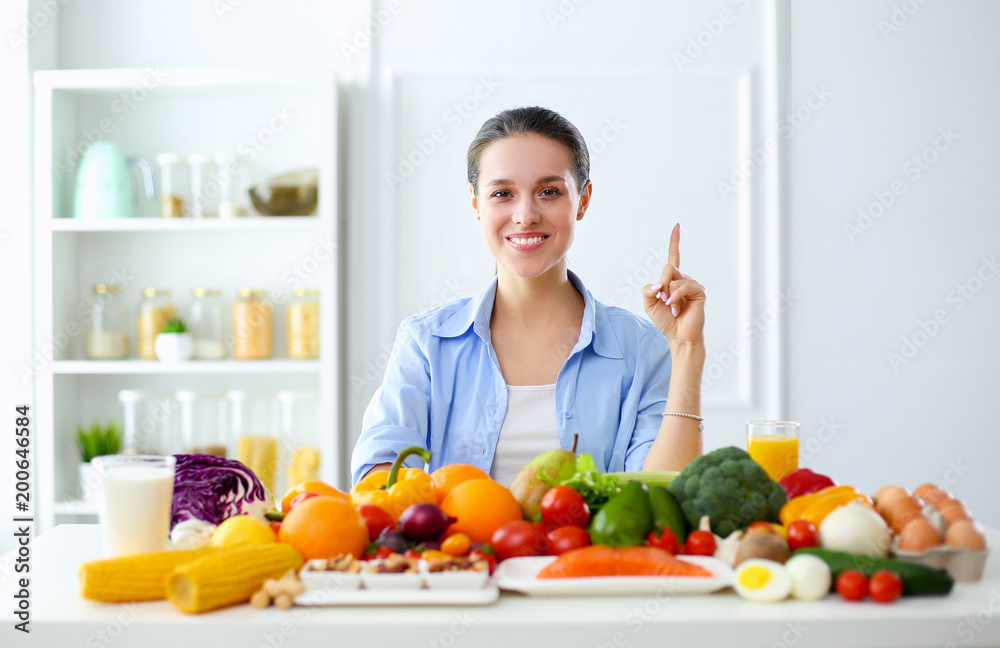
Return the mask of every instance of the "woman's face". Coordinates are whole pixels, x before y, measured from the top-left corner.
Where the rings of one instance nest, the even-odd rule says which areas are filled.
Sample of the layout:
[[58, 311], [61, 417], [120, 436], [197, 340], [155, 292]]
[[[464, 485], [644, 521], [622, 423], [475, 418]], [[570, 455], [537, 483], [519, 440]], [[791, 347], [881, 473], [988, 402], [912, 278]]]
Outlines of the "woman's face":
[[473, 193], [472, 205], [480, 220], [483, 238], [487, 248], [503, 269], [519, 277], [529, 279], [540, 276], [558, 266], [563, 267], [566, 254], [573, 242], [576, 221], [582, 218], [590, 199], [591, 188], [589, 183], [582, 195], [576, 184], [570, 153], [564, 145], [554, 140], [534, 134], [521, 134], [498, 140], [486, 148], [481, 157], [478, 196]]

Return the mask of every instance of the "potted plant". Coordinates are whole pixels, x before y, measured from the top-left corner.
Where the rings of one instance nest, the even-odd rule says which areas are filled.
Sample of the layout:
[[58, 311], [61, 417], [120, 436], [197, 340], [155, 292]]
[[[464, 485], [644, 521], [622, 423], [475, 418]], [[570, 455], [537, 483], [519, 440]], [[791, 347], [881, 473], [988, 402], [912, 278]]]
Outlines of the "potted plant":
[[81, 456], [81, 461], [79, 468], [80, 488], [82, 499], [87, 502], [96, 503], [99, 491], [100, 477], [94, 473], [90, 462], [94, 457], [120, 453], [122, 437], [117, 425], [110, 421], [105, 427], [95, 421], [88, 430], [78, 425], [76, 433], [76, 443]]
[[178, 362], [190, 360], [193, 355], [193, 339], [181, 320], [173, 319], [166, 322], [163, 330], [155, 339], [155, 351], [159, 360], [165, 362]]

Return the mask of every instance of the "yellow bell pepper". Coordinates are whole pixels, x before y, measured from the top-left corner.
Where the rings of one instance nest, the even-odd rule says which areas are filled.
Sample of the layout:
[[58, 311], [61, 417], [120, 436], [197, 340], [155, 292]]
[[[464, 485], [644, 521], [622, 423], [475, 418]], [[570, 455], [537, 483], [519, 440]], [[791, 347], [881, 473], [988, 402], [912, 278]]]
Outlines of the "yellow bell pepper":
[[795, 498], [787, 502], [782, 507], [779, 513], [779, 519], [782, 525], [788, 527], [793, 520], [801, 519], [803, 513], [813, 504], [825, 497], [834, 495], [845, 494], [858, 494], [853, 486], [832, 486], [816, 492]]
[[850, 502], [857, 500], [864, 500], [865, 496], [857, 492], [851, 493], [840, 493], [827, 495], [813, 503], [801, 514], [800, 518], [811, 522], [818, 529], [826, 516], [834, 510]]
[[436, 489], [430, 475], [421, 469], [401, 467], [404, 459], [412, 454], [417, 454], [426, 462], [430, 462], [431, 454], [427, 449], [412, 447], [400, 453], [389, 471], [379, 471], [369, 474], [355, 485], [350, 494], [352, 504], [356, 507], [366, 503], [375, 505], [384, 510], [395, 520], [410, 506], [419, 503], [437, 503]]

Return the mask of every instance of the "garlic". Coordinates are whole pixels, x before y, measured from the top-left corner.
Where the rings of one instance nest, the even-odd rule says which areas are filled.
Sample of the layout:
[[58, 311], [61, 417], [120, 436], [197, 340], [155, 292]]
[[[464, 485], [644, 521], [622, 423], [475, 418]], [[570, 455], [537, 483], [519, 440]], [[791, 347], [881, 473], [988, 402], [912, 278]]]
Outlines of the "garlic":
[[195, 549], [209, 545], [213, 533], [217, 527], [213, 524], [193, 518], [178, 523], [171, 531], [170, 535], [171, 547], [175, 550]]

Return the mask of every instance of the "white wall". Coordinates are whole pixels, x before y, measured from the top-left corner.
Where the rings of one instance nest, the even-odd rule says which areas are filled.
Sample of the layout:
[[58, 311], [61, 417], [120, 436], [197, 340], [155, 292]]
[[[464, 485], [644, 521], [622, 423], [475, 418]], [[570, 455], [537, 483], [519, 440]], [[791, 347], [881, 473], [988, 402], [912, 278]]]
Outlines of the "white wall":
[[[808, 95], [812, 86], [824, 86], [833, 96], [789, 141], [789, 288], [801, 297], [789, 312], [788, 365], [789, 414], [804, 421], [832, 420], [841, 426], [823, 445], [812, 463], [843, 481], [871, 490], [891, 481], [912, 487], [927, 481], [945, 481], [985, 524], [1000, 525], [999, 489], [1000, 419], [997, 404], [999, 349], [996, 332], [1000, 314], [1000, 277], [982, 283], [977, 277], [985, 258], [1000, 263], [1000, 229], [995, 190], [1000, 172], [1000, 131], [996, 120], [1000, 94], [1000, 3], [987, 1], [938, 2], [849, 0], [845, 2], [794, 2], [792, 16], [792, 104]], [[869, 207], [880, 192], [888, 203], [894, 182], [904, 190], [885, 210]], [[858, 225], [860, 208], [879, 215], [849, 235], [844, 225]], [[898, 31], [893, 29], [894, 5], [914, 12], [895, 14]], [[958, 138], [949, 145], [938, 133], [953, 133]], [[911, 159], [927, 155], [926, 171]], [[956, 291], [965, 284], [970, 291], [968, 300]]]
[[[1000, 489], [1000, 479], [987, 463], [999, 450], [992, 395], [1000, 350], [989, 329], [1000, 313], [1000, 282], [988, 282], [961, 308], [948, 297], [956, 285], [972, 280], [984, 256], [999, 253], [1000, 225], [986, 201], [999, 171], [995, 154], [1000, 133], [989, 119], [998, 102], [1000, 4], [970, 0], [920, 4], [915, 0], [798, 0], [793, 3], [790, 107], [805, 106], [818, 91], [832, 93], [788, 138], [786, 237], [788, 290], [796, 298], [787, 315], [785, 410], [770, 413], [798, 418], [820, 446], [807, 463], [870, 490], [892, 480], [907, 486], [950, 478], [949, 464], [963, 469], [953, 488], [985, 523], [1000, 525], [1000, 510], [989, 497]], [[218, 15], [215, 4], [189, 0], [165, 4], [104, 0], [73, 0], [32, 41], [34, 67], [90, 67], [306, 65], [343, 72], [349, 145], [346, 157], [348, 243], [347, 372], [364, 372], [368, 362], [377, 362], [396, 323], [380, 321], [393, 286], [378, 275], [383, 233], [372, 227], [382, 189], [374, 172], [371, 134], [380, 132], [381, 68], [402, 64], [488, 66], [499, 60], [573, 67], [634, 65], [673, 70], [672, 54], [724, 8], [738, 8], [743, 2], [679, 3], [561, 3], [572, 8], [565, 22], [550, 24], [548, 12], [559, 12], [560, 2], [505, 3], [501, 22], [492, 6], [446, 2], [437, 10], [402, 0], [374, 41], [354, 40], [367, 21], [365, 3], [295, 1], [276, 6], [233, 1], [233, 11]], [[30, 261], [19, 241], [28, 233], [24, 128], [10, 129], [3, 180], [12, 181], [15, 208], [3, 213], [0, 259], [4, 277], [26, 277]], [[19, 341], [0, 348], [4, 411], [28, 397], [12, 369], [27, 353], [28, 324], [4, 320], [4, 338]], [[25, 124], [24, 61], [4, 51], [0, 68], [5, 91], [5, 123]], [[759, 21], [735, 22], [697, 62], [702, 66], [719, 65], [731, 52], [761, 36]], [[897, 179], [907, 190], [852, 242], [843, 227]], [[900, 351], [902, 336], [919, 337], [921, 323], [943, 309], [948, 319], [910, 361], [894, 370], [886, 354]], [[913, 182], [904, 164], [933, 144], [938, 130], [950, 128], [961, 137]], [[11, 313], [28, 313], [31, 301], [24, 282], [12, 281], [5, 295]], [[920, 6], [900, 29], [883, 38], [878, 20], [892, 21], [893, 5]], [[354, 393], [347, 383], [348, 427], [356, 430], [369, 392]], [[21, 24], [8, 8], [0, 27], [13, 30]], [[7, 477], [0, 486], [0, 515], [9, 505]], [[740, 443], [743, 430], [730, 426], [728, 443]], [[0, 552], [10, 546], [9, 533], [0, 534]], [[653, 183], [638, 184], [638, 191], [656, 191]], [[357, 54], [343, 49], [344, 44], [359, 45]], [[709, 285], [710, 297], [724, 291]]]

